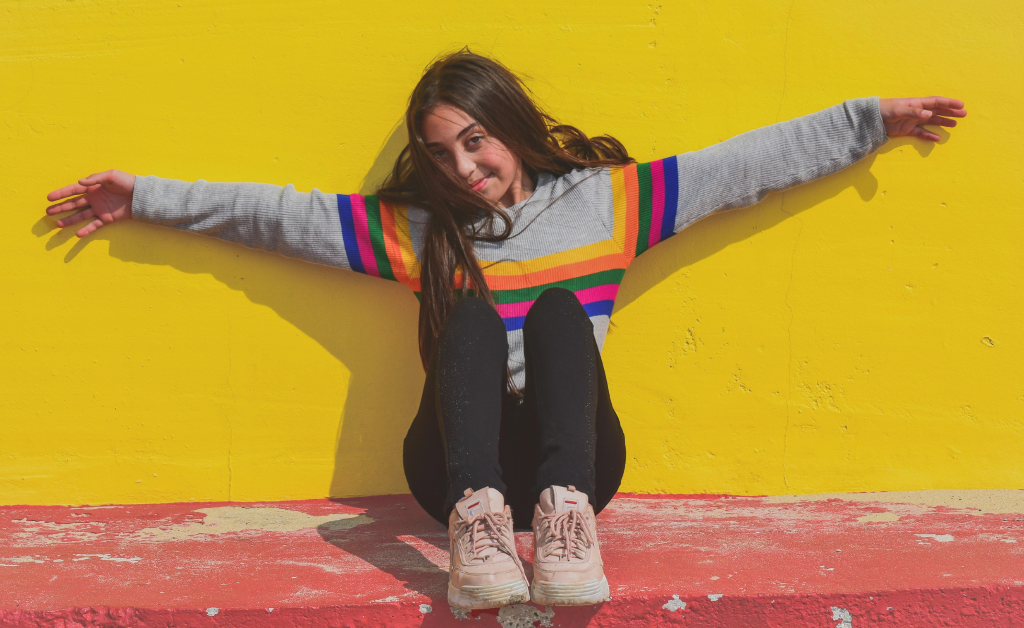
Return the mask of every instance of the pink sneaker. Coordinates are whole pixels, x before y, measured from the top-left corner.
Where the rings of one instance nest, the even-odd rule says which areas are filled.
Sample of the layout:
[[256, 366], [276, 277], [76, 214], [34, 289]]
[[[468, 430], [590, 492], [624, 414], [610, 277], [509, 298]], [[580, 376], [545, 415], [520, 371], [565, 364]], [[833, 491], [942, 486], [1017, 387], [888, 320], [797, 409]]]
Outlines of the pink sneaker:
[[450, 516], [449, 523], [450, 557], [450, 578], [448, 590], [448, 601], [451, 606], [466, 609], [478, 609], [495, 608], [510, 604], [525, 602], [529, 596], [529, 587], [523, 566], [516, 552], [511, 511], [504, 503], [503, 496], [497, 490], [487, 487], [474, 492], [468, 488], [465, 492], [466, 496], [457, 503]]
[[532, 602], [544, 605], [587, 605], [604, 601], [610, 598], [609, 586], [605, 577], [596, 532], [596, 518], [585, 493], [576, 491], [574, 487], [552, 486], [541, 493], [540, 502], [535, 508], [533, 526], [535, 546], [534, 561], [534, 577], [531, 590]]

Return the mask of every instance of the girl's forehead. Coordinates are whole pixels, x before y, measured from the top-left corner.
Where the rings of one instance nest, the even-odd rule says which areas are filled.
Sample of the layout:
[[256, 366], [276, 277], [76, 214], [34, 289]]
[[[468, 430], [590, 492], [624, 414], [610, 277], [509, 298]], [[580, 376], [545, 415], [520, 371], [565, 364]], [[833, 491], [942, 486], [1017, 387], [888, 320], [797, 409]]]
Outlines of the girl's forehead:
[[460, 108], [446, 104], [440, 104], [427, 112], [424, 116], [422, 126], [424, 135], [446, 136], [450, 134], [456, 136], [466, 128], [476, 123], [475, 119]]

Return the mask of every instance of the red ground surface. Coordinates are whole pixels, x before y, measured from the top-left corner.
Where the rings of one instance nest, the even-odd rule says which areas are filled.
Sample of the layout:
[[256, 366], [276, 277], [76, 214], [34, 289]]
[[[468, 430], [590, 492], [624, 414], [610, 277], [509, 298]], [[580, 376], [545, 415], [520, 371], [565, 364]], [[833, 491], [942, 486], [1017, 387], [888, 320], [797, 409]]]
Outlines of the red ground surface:
[[[514, 606], [501, 611], [477, 612], [461, 622], [446, 604], [447, 533], [407, 496], [242, 504], [169, 504], [86, 507], [0, 507], [0, 626], [337, 626], [544, 625], [835, 626], [1007, 626], [1024, 624], [1024, 514], [928, 505], [927, 500], [894, 501], [880, 493], [877, 501], [834, 499], [781, 500], [755, 497], [676, 496], [664, 497], [620, 496], [599, 516], [599, 532], [613, 599], [599, 606], [581, 608]], [[532, 535], [518, 534], [519, 553], [528, 564], [532, 557]]]

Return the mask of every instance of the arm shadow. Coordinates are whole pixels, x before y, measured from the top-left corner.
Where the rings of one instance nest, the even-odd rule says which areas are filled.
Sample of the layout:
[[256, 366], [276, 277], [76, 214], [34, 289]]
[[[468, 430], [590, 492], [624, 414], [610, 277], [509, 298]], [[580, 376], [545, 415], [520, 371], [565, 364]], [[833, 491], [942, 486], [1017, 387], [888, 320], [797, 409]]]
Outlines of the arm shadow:
[[[336, 268], [314, 264], [210, 238], [196, 238], [193, 234], [153, 225], [120, 223], [108, 226], [77, 242], [65, 256], [65, 263], [73, 263], [78, 254], [95, 241], [107, 241], [110, 256], [129, 263], [171, 267], [187, 274], [208, 274], [232, 290], [240, 291], [253, 303], [266, 306], [322, 346], [350, 371], [349, 384], [337, 431], [335, 461], [328, 496], [343, 497], [358, 494], [395, 492], [394, 477], [402, 477], [402, 441], [417, 409], [424, 378], [417, 349], [418, 301], [408, 288], [397, 283]], [[361, 188], [370, 194], [390, 170], [405, 142], [404, 124], [398, 124], [382, 147]], [[33, 224], [31, 233], [41, 238], [52, 232], [45, 246], [50, 251], [73, 238], [76, 226], [57, 231], [52, 219], [44, 217]]]
[[[630, 266], [620, 287], [613, 314], [626, 307], [673, 274], [757, 233], [767, 230], [787, 219], [835, 197], [849, 187], [853, 187], [864, 202], [872, 199], [878, 191], [879, 182], [870, 171], [877, 152], [844, 170], [786, 191], [769, 194], [764, 200], [752, 206], [713, 213], [700, 220], [641, 255]], [[891, 141], [879, 152], [886, 152], [897, 147]]]

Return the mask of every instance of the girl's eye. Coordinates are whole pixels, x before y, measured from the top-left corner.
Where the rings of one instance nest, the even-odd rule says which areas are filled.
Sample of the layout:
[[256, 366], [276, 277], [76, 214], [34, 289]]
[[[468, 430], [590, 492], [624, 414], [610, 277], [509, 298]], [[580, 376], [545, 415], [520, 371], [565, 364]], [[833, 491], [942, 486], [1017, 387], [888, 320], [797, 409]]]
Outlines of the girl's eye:
[[439, 150], [441, 151], [436, 151], [432, 154], [434, 155], [435, 159], [442, 159], [445, 155], [447, 151]]
[[474, 135], [469, 138], [468, 143], [468, 144], [472, 145], [476, 145], [480, 143], [482, 141], [483, 137], [482, 135]]

